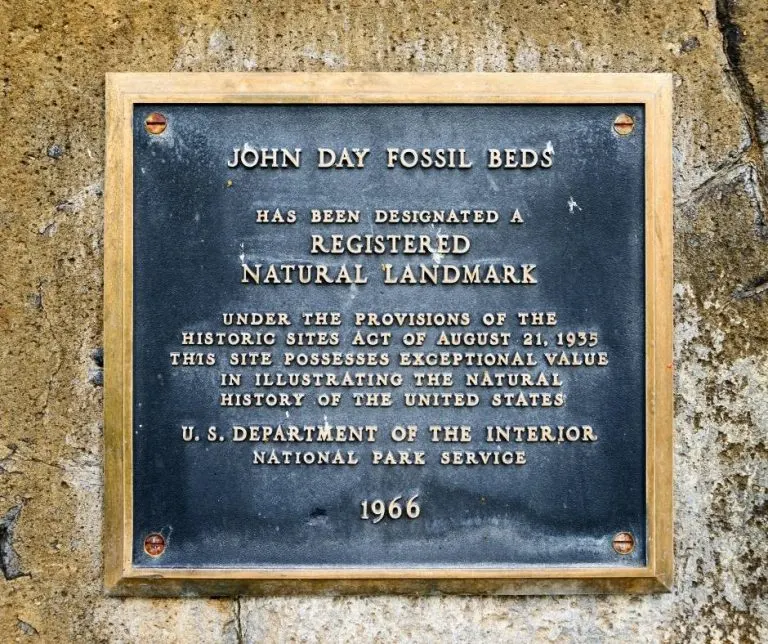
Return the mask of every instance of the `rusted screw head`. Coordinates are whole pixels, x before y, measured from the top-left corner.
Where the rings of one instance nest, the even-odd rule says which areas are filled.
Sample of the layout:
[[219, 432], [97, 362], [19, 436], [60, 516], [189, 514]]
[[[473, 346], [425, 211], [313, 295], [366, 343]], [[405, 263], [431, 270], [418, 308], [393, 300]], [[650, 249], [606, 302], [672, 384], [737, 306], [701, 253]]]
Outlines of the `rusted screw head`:
[[621, 555], [628, 555], [635, 549], [635, 540], [633, 535], [628, 532], [619, 532], [614, 537], [612, 543], [614, 550]]
[[161, 134], [167, 128], [167, 120], [165, 116], [158, 112], [153, 112], [146, 117], [145, 122], [145, 128], [148, 133], [155, 135]]
[[164, 537], [160, 534], [156, 533], [152, 533], [145, 538], [144, 545], [144, 549], [147, 554], [153, 557], [159, 557], [164, 551], [166, 546]]
[[634, 128], [634, 119], [630, 116], [624, 113], [618, 115], [614, 121], [613, 126], [616, 133], [623, 136], [630, 134]]

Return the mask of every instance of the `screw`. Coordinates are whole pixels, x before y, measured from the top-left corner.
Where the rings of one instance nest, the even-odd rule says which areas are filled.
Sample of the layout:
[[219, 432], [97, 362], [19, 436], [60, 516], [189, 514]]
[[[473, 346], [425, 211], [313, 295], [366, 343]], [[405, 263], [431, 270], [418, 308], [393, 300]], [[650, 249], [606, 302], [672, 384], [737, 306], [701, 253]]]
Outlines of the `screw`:
[[153, 557], [157, 557], [163, 554], [165, 547], [165, 539], [161, 534], [155, 533], [151, 533], [145, 538], [144, 545], [144, 549], [147, 554]]
[[614, 121], [613, 126], [616, 133], [623, 136], [630, 134], [634, 128], [634, 119], [630, 116], [624, 113], [618, 115]]
[[614, 537], [612, 543], [614, 550], [621, 555], [627, 555], [634, 551], [635, 545], [635, 540], [633, 535], [628, 532], [619, 532]]
[[145, 122], [145, 128], [148, 133], [155, 135], [161, 134], [167, 128], [167, 118], [162, 114], [157, 112], [153, 112], [146, 117]]

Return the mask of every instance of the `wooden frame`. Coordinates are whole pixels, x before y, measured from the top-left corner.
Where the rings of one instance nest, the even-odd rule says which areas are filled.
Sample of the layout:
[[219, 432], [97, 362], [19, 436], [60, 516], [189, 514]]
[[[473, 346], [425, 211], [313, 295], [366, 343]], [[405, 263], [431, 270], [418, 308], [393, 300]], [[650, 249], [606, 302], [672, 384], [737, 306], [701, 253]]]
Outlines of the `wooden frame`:
[[[105, 514], [104, 557], [106, 589], [113, 594], [173, 595], [208, 594], [368, 593], [372, 592], [538, 594], [630, 592], [657, 592], [671, 589], [673, 569], [672, 469], [672, 195], [671, 162], [672, 83], [670, 74], [500, 74], [478, 73], [429, 74], [401, 73], [169, 73], [135, 74], [106, 74], [106, 128], [105, 265], [104, 333], [106, 370], [105, 393]], [[646, 233], [646, 432], [647, 566], [643, 568], [586, 567], [471, 569], [422, 568], [414, 569], [347, 568], [267, 569], [138, 569], [132, 566], [132, 215], [132, 111], [135, 103], [409, 103], [514, 104], [643, 103], [646, 116]]]

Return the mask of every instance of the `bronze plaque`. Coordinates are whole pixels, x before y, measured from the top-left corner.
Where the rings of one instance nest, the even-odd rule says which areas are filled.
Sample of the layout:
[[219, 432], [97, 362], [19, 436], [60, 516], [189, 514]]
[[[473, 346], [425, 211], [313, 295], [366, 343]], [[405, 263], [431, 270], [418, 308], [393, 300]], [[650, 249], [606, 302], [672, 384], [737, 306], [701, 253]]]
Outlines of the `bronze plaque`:
[[669, 76], [653, 75], [174, 74], [109, 76], [106, 293], [107, 586], [116, 593], [455, 592], [517, 593], [664, 590], [671, 582], [671, 213]]

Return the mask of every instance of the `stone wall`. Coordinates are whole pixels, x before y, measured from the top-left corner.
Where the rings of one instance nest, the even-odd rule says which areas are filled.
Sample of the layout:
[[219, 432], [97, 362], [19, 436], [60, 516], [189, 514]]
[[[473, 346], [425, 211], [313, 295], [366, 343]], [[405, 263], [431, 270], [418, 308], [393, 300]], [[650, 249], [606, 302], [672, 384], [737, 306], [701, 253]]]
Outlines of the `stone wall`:
[[[214, 642], [403, 640], [446, 641], [764, 641], [768, 638], [768, 443], [768, 111], [768, 2], [740, 0], [537, 0], [494, 1], [308, 0], [205, 2], [99, 2], [3, 0], [0, 4], [0, 443], [0, 635], [2, 641], [89, 642]], [[104, 122], [104, 73], [110, 71], [171, 71], [494, 71], [673, 72], [675, 80], [675, 281], [676, 323], [675, 520], [676, 576], [674, 593], [654, 596], [590, 596], [513, 598], [387, 597], [146, 600], [106, 598], [102, 591], [102, 310]]]

